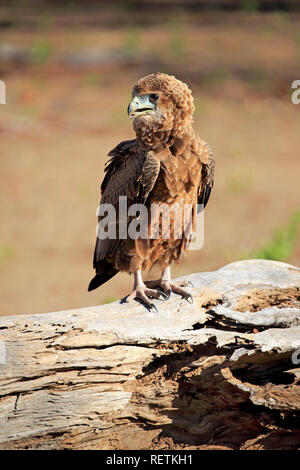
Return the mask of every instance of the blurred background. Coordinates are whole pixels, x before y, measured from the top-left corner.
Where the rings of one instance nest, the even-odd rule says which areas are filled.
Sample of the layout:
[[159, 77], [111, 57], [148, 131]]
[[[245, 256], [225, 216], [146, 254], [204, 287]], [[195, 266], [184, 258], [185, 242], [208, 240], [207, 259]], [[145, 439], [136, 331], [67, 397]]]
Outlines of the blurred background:
[[95, 305], [116, 300], [129, 293], [132, 287], [132, 277], [122, 273], [92, 293], [87, 292], [88, 283], [93, 274], [92, 261], [96, 232], [96, 214], [107, 153], [120, 141], [135, 138], [126, 110], [134, 83], [142, 76], [159, 71], [173, 74], [188, 84], [193, 92], [196, 108], [193, 127], [211, 145], [216, 159], [215, 186], [205, 214], [205, 244], [201, 251], [188, 253], [173, 270], [174, 276], [201, 271], [214, 270], [230, 262], [245, 258], [267, 258], [300, 265], [299, 219], [300, 167], [300, 107], [291, 103], [291, 83], [300, 77], [300, 1], [206, 0], [77, 1], [20, 1], [0, 2], [0, 79], [6, 82], [6, 104], [0, 105], [0, 187], [1, 197], [0, 256], [0, 315], [43, 312]]

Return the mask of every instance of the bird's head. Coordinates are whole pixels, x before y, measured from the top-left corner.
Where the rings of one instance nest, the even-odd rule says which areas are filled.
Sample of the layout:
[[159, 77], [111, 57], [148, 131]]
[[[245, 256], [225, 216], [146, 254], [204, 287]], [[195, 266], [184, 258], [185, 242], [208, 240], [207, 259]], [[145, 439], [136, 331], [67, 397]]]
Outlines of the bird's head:
[[149, 143], [157, 136], [165, 141], [171, 137], [179, 136], [185, 129], [191, 125], [194, 108], [192, 95], [188, 86], [173, 76], [161, 73], [149, 75], [139, 80], [133, 88], [132, 95], [132, 100], [128, 107], [128, 114], [130, 119], [134, 119], [133, 126], [138, 138]]

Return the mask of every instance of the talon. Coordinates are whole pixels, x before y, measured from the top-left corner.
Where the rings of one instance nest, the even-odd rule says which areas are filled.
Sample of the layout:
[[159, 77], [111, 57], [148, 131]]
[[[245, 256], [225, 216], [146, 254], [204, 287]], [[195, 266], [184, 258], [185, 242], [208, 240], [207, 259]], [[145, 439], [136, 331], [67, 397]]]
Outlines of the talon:
[[164, 300], [168, 300], [170, 296], [169, 296], [164, 292], [162, 290], [158, 289], [157, 292], [162, 296]]
[[155, 309], [158, 314], [159, 312], [155, 304], [153, 303], [151, 303], [150, 310], [150, 312], [153, 307]]
[[136, 297], [131, 294], [130, 294], [128, 295], [120, 301], [122, 302], [120, 303], [131, 303], [129, 302], [135, 298]]
[[169, 268], [163, 271], [161, 279], [151, 281], [147, 281], [145, 283], [148, 288], [156, 288], [156, 291], [159, 297], [160, 295], [165, 300], [169, 300], [172, 294], [173, 293], [177, 294], [181, 296], [190, 303], [193, 304], [194, 302], [193, 296], [186, 290], [181, 287], [187, 286], [194, 287], [192, 281], [184, 281], [177, 283], [172, 282], [170, 275]]

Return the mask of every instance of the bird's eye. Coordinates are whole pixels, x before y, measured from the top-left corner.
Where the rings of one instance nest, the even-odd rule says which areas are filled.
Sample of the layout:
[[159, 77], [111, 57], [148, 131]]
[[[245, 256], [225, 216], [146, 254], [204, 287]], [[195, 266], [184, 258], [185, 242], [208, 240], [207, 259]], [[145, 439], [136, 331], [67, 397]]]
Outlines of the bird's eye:
[[158, 94], [154, 93], [152, 94], [151, 95], [150, 93], [149, 98], [152, 103], [154, 103], [158, 100], [159, 96]]

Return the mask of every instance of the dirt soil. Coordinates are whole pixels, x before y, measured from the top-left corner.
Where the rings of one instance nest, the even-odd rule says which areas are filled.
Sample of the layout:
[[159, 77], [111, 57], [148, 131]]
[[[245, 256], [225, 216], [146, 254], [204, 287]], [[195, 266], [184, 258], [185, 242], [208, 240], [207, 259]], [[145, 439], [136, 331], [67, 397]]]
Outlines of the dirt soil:
[[297, 287], [290, 288], [262, 289], [254, 289], [250, 291], [239, 299], [236, 305], [235, 310], [243, 312], [247, 311], [256, 312], [263, 309], [268, 307], [275, 306], [279, 308], [299, 308], [300, 302], [300, 289]]

